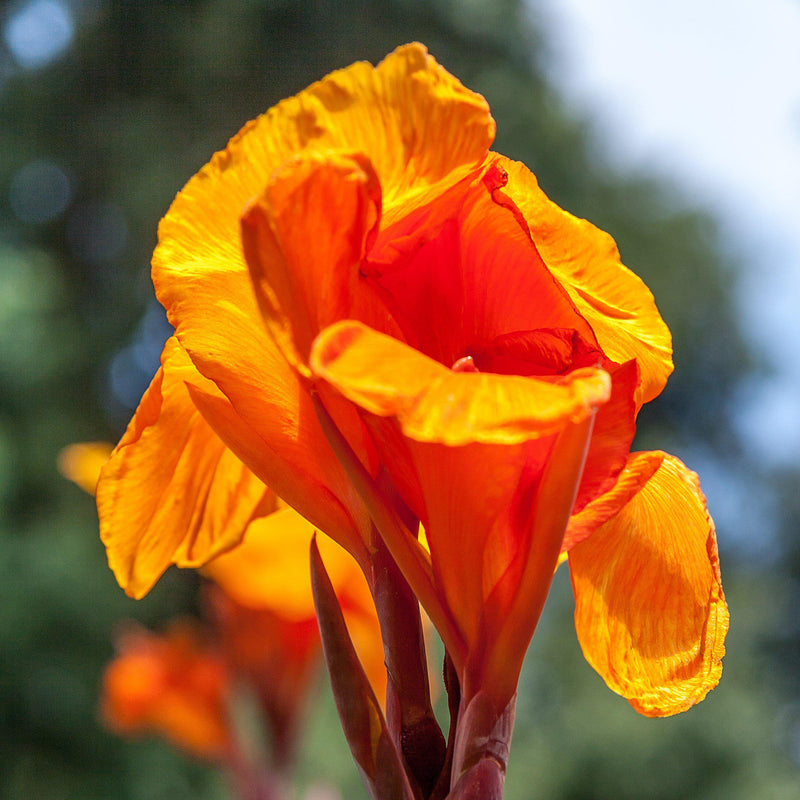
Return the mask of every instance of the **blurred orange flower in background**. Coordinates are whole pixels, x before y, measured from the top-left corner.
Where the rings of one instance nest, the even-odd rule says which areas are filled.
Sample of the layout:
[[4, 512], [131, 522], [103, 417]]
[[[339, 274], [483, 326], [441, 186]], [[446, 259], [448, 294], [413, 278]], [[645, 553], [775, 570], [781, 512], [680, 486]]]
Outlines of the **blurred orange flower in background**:
[[67, 478], [75, 483], [87, 493], [94, 495], [101, 469], [111, 454], [114, 448], [112, 444], [103, 441], [93, 442], [75, 443], [67, 446], [59, 453], [57, 465], [60, 472]]
[[576, 628], [585, 656], [611, 687], [648, 715], [675, 714], [701, 699], [719, 681], [728, 617], [720, 580], [714, 530], [695, 476], [678, 460], [661, 452], [629, 453], [640, 406], [660, 393], [672, 369], [670, 336], [645, 285], [622, 264], [612, 238], [550, 202], [526, 167], [489, 151], [495, 129], [487, 104], [439, 66], [419, 44], [397, 49], [376, 68], [360, 63], [336, 72], [251, 122], [181, 191], [161, 224], [152, 270], [156, 293], [176, 331], [163, 351], [161, 368], [102, 474], [97, 494], [103, 540], [117, 579], [133, 597], [145, 594], [170, 563], [196, 567], [236, 545], [254, 520], [279, 512], [278, 497], [348, 550], [368, 573], [377, 530], [437, 628], [455, 665], [466, 701], [484, 692], [497, 713], [513, 698], [523, 658], [560, 559], [568, 558], [576, 604]]
[[[279, 764], [290, 760], [312, 682], [320, 662], [320, 638], [311, 591], [308, 562], [312, 529], [306, 521], [290, 508], [284, 508], [268, 517], [256, 520], [251, 524], [241, 545], [210, 562], [202, 572], [214, 582], [206, 587], [205, 596], [210, 617], [218, 634], [221, 651], [233, 673], [248, 682], [257, 695], [270, 729], [273, 754]], [[321, 542], [330, 575], [350, 633], [361, 661], [378, 698], [384, 696], [386, 685], [386, 673], [379, 626], [368, 586], [357, 565], [349, 555], [331, 540]]]
[[162, 635], [152, 634], [142, 629], [129, 629], [117, 641], [118, 654], [107, 668], [103, 679], [101, 710], [104, 721], [113, 731], [126, 736], [156, 732], [182, 749], [196, 756], [211, 759], [225, 759], [232, 742], [228, 711], [231, 687], [228, 670], [219, 652], [202, 639], [198, 627], [185, 622], [175, 624]]
[[[235, 733], [230, 704], [232, 692], [245, 684], [256, 697], [269, 730], [273, 765], [284, 770], [291, 762], [305, 708], [321, 660], [320, 639], [311, 590], [308, 561], [313, 528], [295, 511], [276, 502], [276, 512], [252, 521], [240, 546], [206, 564], [202, 592], [208, 625], [178, 621], [162, 635], [132, 626], [117, 639], [118, 654], [105, 673], [101, 703], [104, 720], [121, 735], [157, 733], [197, 756], [220, 759], [230, 749]], [[361, 570], [351, 557], [330, 539], [319, 543], [353, 642], [377, 697], [384, 697], [386, 673], [379, 626], [370, 592]], [[86, 491], [93, 494], [101, 468], [113, 448], [106, 442], [70, 444], [58, 458], [59, 471]]]

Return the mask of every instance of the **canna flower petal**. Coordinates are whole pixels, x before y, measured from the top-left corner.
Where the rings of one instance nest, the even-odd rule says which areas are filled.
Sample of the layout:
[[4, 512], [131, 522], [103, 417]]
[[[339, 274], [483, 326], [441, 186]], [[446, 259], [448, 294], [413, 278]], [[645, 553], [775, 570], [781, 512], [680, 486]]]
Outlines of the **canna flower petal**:
[[362, 156], [321, 155], [311, 154], [305, 157], [296, 157], [273, 176], [262, 195], [249, 207], [242, 219], [242, 241], [259, 304], [272, 335], [291, 364], [308, 377], [306, 364], [312, 341], [322, 328], [339, 319], [349, 316], [358, 296], [363, 296], [367, 287], [360, 279], [359, 268], [367, 247], [367, 239], [377, 226], [381, 201], [380, 186], [371, 164]]
[[673, 368], [671, 335], [658, 312], [652, 295], [640, 278], [622, 265], [616, 245], [611, 237], [587, 221], [575, 217], [554, 204], [540, 188], [535, 176], [522, 164], [500, 156], [499, 162], [509, 175], [505, 191], [518, 207], [527, 222], [536, 247], [548, 268], [564, 287], [580, 312], [590, 324], [605, 355], [619, 364], [636, 357], [641, 371], [641, 385], [637, 393], [638, 406], [660, 394]]
[[639, 454], [638, 463], [659, 456], [662, 462], [652, 476], [615, 516], [569, 552], [569, 565], [576, 605], [575, 624], [584, 656], [614, 691], [627, 698], [639, 712], [648, 716], [664, 716], [684, 711], [701, 700], [720, 678], [729, 618], [721, 585], [715, 531], [696, 477], [676, 458], [663, 454]]
[[[299, 384], [297, 375], [284, 360], [275, 366], [284, 370], [285, 384], [280, 383], [275, 372], [263, 372], [265, 361], [248, 363], [247, 370], [237, 373], [235, 364], [221, 362], [211, 369], [225, 388], [224, 396], [211, 381], [201, 387], [196, 383], [187, 385], [192, 401], [213, 430], [240, 459], [283, 500], [296, 509], [316, 527], [324, 530], [359, 560], [364, 558], [366, 533], [369, 527], [367, 512], [328, 445], [316, 421], [310, 396]], [[338, 405], [343, 427], [363, 437], [360, 423], [351, 410]]]
[[[383, 190], [383, 207], [423, 200], [482, 164], [496, 130], [484, 98], [467, 90], [429, 56], [423, 46], [414, 44], [399, 48], [375, 68], [362, 62], [331, 74], [248, 124], [178, 195], [159, 228], [159, 244], [153, 258], [153, 277], [157, 294], [185, 347], [192, 354], [191, 334], [183, 328], [193, 318], [193, 309], [185, 304], [186, 297], [214, 276], [246, 275], [239, 233], [240, 218], [245, 207], [267, 187], [275, 171], [301, 153], [338, 151], [368, 153]], [[222, 306], [231, 301], [221, 284], [217, 302]]]
[[[363, 61], [334, 72], [297, 95], [283, 101], [244, 127], [180, 193], [159, 228], [159, 246], [155, 254], [154, 273], [190, 277], [211, 268], [235, 271], [243, 268], [241, 249], [237, 246], [240, 215], [248, 203], [261, 193], [275, 171], [300, 153], [334, 151], [368, 153], [384, 191], [385, 206], [425, 196], [433, 186], [449, 185], [461, 171], [473, 169], [483, 161], [496, 131], [485, 99], [468, 90], [433, 59], [422, 45], [413, 44], [398, 48], [376, 68]], [[171, 289], [163, 287], [163, 300], [168, 309], [177, 298]], [[176, 308], [171, 319], [175, 325], [181, 312]]]
[[624, 466], [611, 488], [584, 505], [580, 510], [574, 509], [567, 528], [562, 546], [562, 555], [564, 559], [571, 548], [588, 537], [596, 530], [613, 517], [633, 498], [660, 467], [663, 459], [663, 454], [659, 452], [641, 452], [629, 455]]
[[[209, 218], [202, 229], [181, 231], [182, 240], [162, 231], [162, 243], [154, 257], [153, 280], [176, 328], [176, 335], [205, 384], [196, 380], [191, 390], [192, 399], [216, 434], [258, 477], [313, 524], [320, 527], [358, 557], [368, 525], [366, 513], [320, 430], [303, 379], [292, 367], [265, 328], [242, 257], [237, 233], [236, 252], [232, 254], [230, 243], [218, 242], [213, 261], [192, 265], [180, 248], [190, 248], [194, 240], [213, 240], [213, 223]], [[340, 404], [340, 421], [354, 440], [364, 437], [360, 422], [352, 410]], [[181, 195], [161, 225], [172, 232], [172, 223], [188, 224], [181, 210], [184, 199]], [[367, 461], [371, 454], [365, 442], [360, 449]], [[205, 207], [215, 211], [209, 197]]]
[[473, 443], [496, 444], [515, 444], [557, 432], [566, 420], [577, 422], [591, 414], [593, 409], [608, 399], [610, 388], [608, 376], [603, 370], [590, 368], [573, 372], [559, 384], [518, 376], [453, 371], [394, 338], [373, 330], [357, 321], [343, 321], [327, 328], [317, 339], [311, 354], [312, 371], [366, 411], [379, 416], [396, 418], [404, 434], [415, 441], [441, 443], [452, 447]]
[[[402, 340], [448, 367], [470, 356], [480, 372], [537, 375], [559, 373], [577, 366], [597, 366], [600, 356], [592, 329], [576, 309], [567, 293], [545, 266], [515, 205], [499, 193], [508, 176], [492, 161], [486, 167], [455, 186], [429, 206], [421, 219], [413, 212], [391, 225], [385, 220], [364, 268], [367, 279], [378, 289], [400, 330]], [[551, 364], [545, 347], [536, 348], [553, 331], [559, 329], [586, 344], [585, 363]], [[513, 345], [528, 341], [528, 348]]]
[[250, 520], [273, 511], [276, 497], [216, 436], [192, 403], [185, 381], [203, 381], [176, 340], [171, 338], [163, 349], [162, 366], [146, 392], [129, 427], [102, 470], [97, 492], [101, 537], [107, 549], [109, 564], [121, 586], [133, 597], [143, 597], [171, 563], [194, 568], [239, 543]]
[[[588, 417], [579, 423], [566, 425], [554, 442], [547, 461], [531, 487], [521, 481], [508, 515], [512, 523], [508, 528], [517, 535], [515, 545], [499, 549], [509, 551], [498, 565], [505, 566], [487, 599], [484, 614], [484, 636], [487, 643], [493, 645], [481, 657], [486, 663], [478, 673], [476, 686], [505, 700], [513, 696], [516, 689], [520, 668], [548, 593], [570, 511], [577, 493], [583, 464], [590, 441], [593, 418]], [[516, 516], [517, 528], [515, 532], [513, 522]], [[535, 502], [529, 506], [532, 494]]]
[[[514, 691], [522, 659], [546, 595], [576, 491], [595, 408], [609, 399], [609, 377], [603, 370], [585, 368], [555, 382], [511, 375], [454, 372], [403, 343], [354, 321], [344, 321], [326, 328], [315, 341], [310, 360], [312, 370], [374, 418], [368, 423], [388, 474], [395, 477], [392, 455], [398, 453], [397, 427], [405, 437], [405, 461], [410, 459], [419, 488], [419, 506], [412, 509], [425, 527], [437, 594], [455, 621], [459, 636], [453, 641], [440, 629], [459, 670], [469, 653], [470, 692], [487, 680], [503, 708]], [[501, 660], [493, 646], [506, 628]], [[577, 436], [561, 436], [571, 428], [581, 429]], [[420, 548], [413, 550], [422, 561], [427, 554]], [[539, 503], [539, 488], [547, 491]]]
[[579, 489], [572, 512], [573, 519], [589, 504], [616, 486], [621, 471], [626, 465], [634, 436], [636, 411], [634, 397], [639, 381], [639, 371], [635, 359], [617, 367], [608, 365], [611, 382], [611, 390], [608, 402], [600, 407], [595, 417], [590, 445], [587, 454]]

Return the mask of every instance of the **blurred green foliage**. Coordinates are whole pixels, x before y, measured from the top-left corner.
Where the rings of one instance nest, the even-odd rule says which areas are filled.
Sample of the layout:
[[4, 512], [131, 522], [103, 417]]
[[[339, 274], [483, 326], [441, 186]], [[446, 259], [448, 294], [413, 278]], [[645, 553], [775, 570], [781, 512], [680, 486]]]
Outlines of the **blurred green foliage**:
[[[154, 627], [194, 606], [196, 577], [171, 571], [147, 599], [134, 604], [121, 593], [107, 568], [91, 500], [55, 473], [58, 450], [73, 441], [118, 437], [155, 368], [166, 326], [155, 306], [147, 270], [158, 221], [178, 189], [247, 120], [326, 73], [360, 59], [376, 62], [401, 42], [420, 39], [447, 68], [488, 99], [498, 124], [497, 150], [526, 162], [560, 205], [612, 232], [627, 263], [646, 280], [674, 334], [676, 370], [666, 393], [641, 414], [641, 443], [686, 455], [701, 451], [709, 464], [725, 468], [754, 499], [779, 509], [759, 530], [736, 529], [736, 519], [720, 532], [724, 578], [734, 620], [722, 684], [702, 705], [674, 720], [645, 720], [607, 690], [581, 657], [572, 628], [568, 579], [560, 573], [523, 676], [507, 797], [585, 800], [797, 798], [800, 794], [800, 714], [796, 686], [800, 660], [795, 604], [800, 550], [790, 537], [799, 515], [795, 474], [763, 475], [731, 431], [732, 398], [739, 380], [752, 368], [732, 304], [731, 289], [736, 270], [711, 218], [647, 175], [619, 175], [607, 167], [584, 123], [569, 116], [540, 69], [547, 47], [522, 4], [514, 0], [354, 0], [189, 0], [139, 3], [122, 0], [61, 0], [74, 24], [74, 40], [63, 55], [38, 69], [16, 68], [8, 45], [0, 54], [0, 660], [0, 797], [207, 800], [226, 796], [223, 778], [155, 741], [121, 742], [101, 729], [95, 708], [98, 683], [119, 620], [132, 617]], [[348, 798], [364, 796], [322, 682], [298, 769], [299, 783], [328, 779]], [[39, 184], [45, 214], [18, 195], [21, 169], [44, 162]], [[753, 561], [739, 544], [770, 536], [786, 545], [769, 560]], [[3, 29], [29, 3], [17, 2], [0, 12]]]

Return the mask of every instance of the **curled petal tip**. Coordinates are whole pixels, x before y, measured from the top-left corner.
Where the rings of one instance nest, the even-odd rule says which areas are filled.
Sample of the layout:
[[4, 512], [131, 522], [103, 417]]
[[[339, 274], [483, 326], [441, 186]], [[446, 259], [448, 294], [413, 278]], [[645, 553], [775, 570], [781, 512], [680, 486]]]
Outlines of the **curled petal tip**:
[[722, 588], [714, 527], [696, 477], [676, 458], [664, 454], [659, 468], [616, 515], [569, 551], [569, 564], [576, 604], [575, 618], [577, 633], [585, 656], [612, 689], [628, 699], [639, 712], [648, 716], [666, 716], [682, 712], [703, 699], [720, 679], [729, 615]]

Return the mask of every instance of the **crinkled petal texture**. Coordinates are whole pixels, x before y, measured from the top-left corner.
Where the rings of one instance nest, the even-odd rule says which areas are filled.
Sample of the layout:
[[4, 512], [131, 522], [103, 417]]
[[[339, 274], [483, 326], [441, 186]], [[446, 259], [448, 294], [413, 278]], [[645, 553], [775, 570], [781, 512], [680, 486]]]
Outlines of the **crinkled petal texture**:
[[[153, 276], [157, 294], [188, 351], [193, 354], [192, 333], [183, 329], [195, 310], [184, 305], [186, 297], [216, 277], [246, 274], [239, 231], [240, 218], [246, 206], [264, 190], [277, 170], [303, 154], [342, 152], [367, 154], [383, 189], [383, 208], [418, 202], [438, 193], [483, 162], [494, 135], [495, 126], [484, 98], [467, 90], [433, 60], [421, 45], [408, 45], [389, 55], [376, 69], [363, 62], [337, 71], [248, 124], [179, 194], [159, 227], [159, 244], [154, 255]], [[216, 299], [222, 308], [232, 299], [223, 292]], [[338, 208], [326, 208], [326, 219], [335, 218]]]
[[[264, 328], [249, 278], [244, 272], [224, 272], [210, 268], [199, 273], [197, 279], [177, 282], [181, 295], [176, 334], [199, 375], [206, 379], [205, 385], [192, 385], [191, 398], [215, 433], [257, 476], [308, 520], [348, 548], [357, 553], [367, 516], [319, 428], [307, 390], [297, 372], [290, 366]], [[352, 414], [341, 422], [357, 437], [360, 424]]]
[[[368, 523], [366, 515], [319, 429], [303, 380], [265, 330], [244, 261], [239, 221], [246, 206], [264, 190], [277, 170], [302, 153], [343, 151], [367, 153], [382, 186], [384, 207], [437, 193], [483, 162], [494, 134], [494, 124], [484, 99], [467, 90], [432, 59], [421, 45], [409, 45], [388, 56], [376, 69], [363, 62], [334, 73], [250, 123], [183, 189], [162, 221], [152, 269], [155, 288], [180, 341], [199, 372], [216, 385], [228, 402], [204, 402], [204, 394], [192, 395], [213, 429], [251, 469], [302, 515], [359, 556]], [[336, 417], [367, 463], [372, 456], [357, 418], [343, 406]], [[291, 254], [317, 240], [315, 233], [301, 241], [307, 229], [297, 228], [294, 241], [283, 240]], [[305, 216], [307, 224], [335, 217], [338, 205], [326, 205], [326, 218]], [[319, 268], [326, 264], [315, 256], [325, 243], [324, 239], [311, 249]], [[288, 224], [297, 222], [283, 205], [281, 220]], [[287, 309], [303, 317], [301, 303]]]
[[614, 691], [627, 698], [639, 712], [649, 716], [664, 716], [681, 712], [703, 699], [719, 680], [729, 618], [721, 583], [715, 533], [696, 476], [677, 459], [662, 453], [642, 453], [632, 456], [633, 468], [626, 471], [625, 484], [630, 475], [652, 473], [616, 515], [569, 551], [569, 565], [576, 605], [575, 620], [578, 637], [586, 658]]
[[[552, 204], [525, 167], [488, 151], [495, 131], [487, 104], [437, 65], [420, 44], [397, 49], [376, 68], [360, 63], [330, 75], [249, 124], [180, 193], [162, 222], [152, 270], [156, 292], [174, 326], [182, 373], [174, 377], [168, 358], [102, 478], [98, 500], [112, 564], [123, 582], [140, 594], [171, 559], [194, 564], [230, 546], [259, 508], [254, 487], [260, 480], [303, 517], [346, 547], [366, 568], [381, 479], [390, 479], [400, 497], [388, 517], [387, 545], [438, 625], [472, 692], [490, 685], [501, 710], [509, 699], [560, 552], [571, 552], [582, 640], [593, 663], [627, 687], [647, 664], [667, 688], [684, 679], [674, 653], [704, 664], [708, 647], [689, 653], [702, 625], [721, 631], [723, 601], [681, 605], [691, 593], [652, 591], [653, 608], [691, 614], [685, 630], [675, 621], [657, 642], [642, 597], [624, 601], [625, 578], [657, 573], [670, 548], [693, 555], [703, 506], [668, 458], [629, 454], [637, 411], [660, 392], [672, 368], [670, 336], [645, 285], [623, 266], [612, 238]], [[628, 631], [637, 670], [622, 669], [613, 636], [602, 658], [603, 626]], [[677, 510], [691, 525], [659, 521], [655, 509], [665, 492], [678, 499]], [[235, 491], [242, 507], [223, 527], [213, 498]], [[702, 590], [703, 571], [674, 568], [676, 587]], [[582, 620], [605, 603], [607, 621], [587, 633]], [[224, 480], [212, 469], [215, 454], [234, 463]], [[644, 694], [636, 702], [648, 713], [661, 705]], [[429, 550], [415, 540], [418, 519], [426, 529]]]
[[376, 68], [362, 62], [333, 73], [249, 123], [182, 190], [160, 227], [155, 271], [186, 271], [190, 274], [212, 265], [234, 270], [242, 266], [238, 235], [239, 219], [246, 204], [263, 190], [273, 173], [300, 153], [338, 151], [365, 153], [373, 163], [384, 192], [384, 205], [426, 197], [433, 187], [437, 193], [464, 170], [473, 169], [483, 161], [494, 137], [495, 126], [484, 98], [466, 89], [430, 56], [422, 45], [412, 44], [397, 49]]
[[308, 376], [306, 365], [312, 341], [322, 328], [334, 321], [350, 316], [357, 304], [362, 315], [368, 315], [371, 307], [379, 317], [386, 314], [379, 300], [370, 294], [370, 287], [359, 277], [360, 265], [380, 215], [381, 197], [379, 184], [371, 163], [363, 156], [329, 154], [324, 156], [312, 154], [294, 159], [273, 175], [263, 192], [249, 207], [242, 220], [243, 245], [259, 303], [273, 337], [291, 365]]
[[528, 377], [454, 371], [406, 344], [355, 321], [346, 320], [328, 327], [316, 340], [311, 360], [314, 373], [336, 387], [341, 394], [372, 414], [397, 418], [403, 434], [415, 441], [446, 444], [452, 447], [474, 443], [499, 444], [517, 444], [560, 431], [566, 421], [581, 421], [610, 396], [610, 381], [604, 370], [588, 368], [574, 372], [558, 383]]
[[617, 247], [611, 237], [585, 220], [576, 218], [553, 203], [540, 188], [534, 176], [524, 165], [501, 157], [500, 163], [508, 173], [509, 180], [505, 190], [524, 216], [538, 251], [550, 271], [566, 290], [581, 314], [589, 322], [606, 357], [620, 364], [635, 357], [641, 370], [641, 385], [637, 393], [638, 405], [651, 400], [661, 392], [673, 368], [671, 334], [658, 313], [652, 295], [640, 278], [622, 265]]
[[617, 474], [616, 479], [610, 489], [596, 496], [589, 502], [579, 507], [577, 501], [572, 513], [562, 546], [562, 556], [566, 557], [567, 552], [590, 535], [619, 512], [644, 485], [661, 465], [662, 455], [659, 451], [628, 454], [623, 469]]
[[171, 563], [193, 568], [238, 544], [251, 520], [275, 509], [275, 495], [222, 443], [205, 421], [190, 398], [187, 382], [203, 385], [207, 391], [218, 391], [200, 376], [175, 338], [170, 339], [163, 350], [162, 366], [145, 394], [128, 429], [102, 469], [97, 494], [101, 538], [106, 546], [110, 565], [122, 587], [133, 597], [142, 597]]

